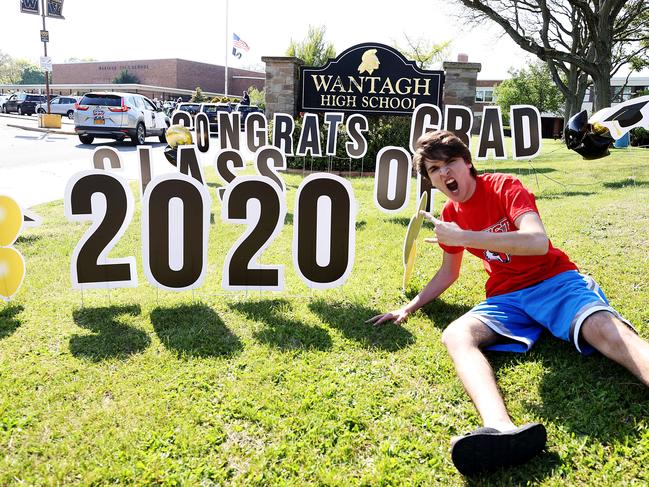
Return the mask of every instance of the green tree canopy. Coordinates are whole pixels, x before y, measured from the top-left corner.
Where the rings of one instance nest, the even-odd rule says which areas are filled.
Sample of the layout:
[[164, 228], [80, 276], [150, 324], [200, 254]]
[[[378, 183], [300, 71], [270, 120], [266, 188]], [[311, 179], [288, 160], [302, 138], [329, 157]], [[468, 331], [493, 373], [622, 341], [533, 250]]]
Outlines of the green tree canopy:
[[113, 84], [139, 84], [140, 82], [139, 78], [135, 74], [131, 73], [126, 69], [122, 69], [112, 81]]
[[23, 77], [23, 73], [27, 67], [31, 66], [35, 67], [35, 65], [26, 59], [16, 59], [0, 50], [0, 83], [5, 84], [21, 84]]
[[41, 84], [45, 83], [45, 74], [36, 66], [31, 64], [26, 66], [25, 66], [21, 74], [21, 79], [19, 84]]
[[451, 43], [451, 41], [447, 41], [436, 44], [424, 37], [414, 38], [404, 34], [406, 41], [405, 47], [394, 42], [393, 46], [404, 55], [407, 59], [415, 61], [418, 67], [422, 69], [433, 69], [441, 67], [441, 63], [448, 57]]
[[207, 101], [207, 99], [203, 93], [203, 91], [200, 87], [196, 87], [190, 99], [190, 102], [198, 103], [202, 103]]
[[254, 87], [250, 87], [248, 91], [250, 99], [251, 105], [259, 106], [264, 111], [266, 107], [265, 98], [265, 89], [261, 91]]
[[336, 52], [332, 43], [325, 41], [326, 26], [311, 26], [310, 24], [306, 38], [300, 42], [292, 40], [291, 41], [286, 51], [286, 56], [294, 56], [299, 58], [304, 62], [306, 66], [323, 66], [327, 62], [329, 58], [335, 58]]
[[520, 70], [509, 70], [511, 78], [504, 81], [495, 88], [496, 103], [501, 107], [503, 114], [508, 114], [511, 106], [521, 104], [534, 105], [541, 112], [559, 113], [562, 109], [564, 98], [558, 88], [554, 85], [550, 71], [546, 63], [536, 62]]
[[621, 67], [627, 65], [633, 58], [646, 55], [649, 50], [649, 21], [649, 2], [645, 0], [581, 0], [559, 1], [535, 0], [459, 0], [466, 8], [463, 14], [466, 23], [483, 25], [486, 19], [495, 22], [520, 47], [548, 64], [555, 83], [566, 98], [566, 116], [579, 112], [590, 77], [592, 81], [595, 96], [594, 109], [599, 110], [611, 105], [611, 79]]

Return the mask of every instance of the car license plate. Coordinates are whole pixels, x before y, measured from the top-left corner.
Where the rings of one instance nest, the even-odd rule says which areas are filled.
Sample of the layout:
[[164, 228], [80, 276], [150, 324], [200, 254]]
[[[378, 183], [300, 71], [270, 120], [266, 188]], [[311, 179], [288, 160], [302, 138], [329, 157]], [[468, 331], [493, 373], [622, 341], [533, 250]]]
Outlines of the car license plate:
[[94, 122], [95, 125], [104, 125], [105, 123], [105, 119], [101, 118], [102, 119], [95, 119]]

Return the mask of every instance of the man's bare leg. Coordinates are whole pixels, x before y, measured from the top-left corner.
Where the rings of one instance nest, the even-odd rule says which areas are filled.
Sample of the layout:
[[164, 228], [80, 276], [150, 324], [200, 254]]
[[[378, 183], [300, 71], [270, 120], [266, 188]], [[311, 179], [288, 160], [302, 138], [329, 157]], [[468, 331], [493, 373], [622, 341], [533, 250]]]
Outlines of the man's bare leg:
[[641, 381], [649, 387], [649, 344], [641, 338], [623, 322], [609, 311], [598, 311], [587, 318], [581, 326], [581, 337], [592, 346], [605, 356], [623, 366], [635, 375]]
[[500, 336], [479, 320], [473, 317], [463, 316], [449, 325], [444, 331], [442, 339], [453, 361], [457, 373], [466, 391], [472, 400], [482, 419], [484, 426], [494, 428], [500, 431], [508, 431], [516, 428], [507, 411], [496, 381], [492, 368], [480, 349], [495, 342]]

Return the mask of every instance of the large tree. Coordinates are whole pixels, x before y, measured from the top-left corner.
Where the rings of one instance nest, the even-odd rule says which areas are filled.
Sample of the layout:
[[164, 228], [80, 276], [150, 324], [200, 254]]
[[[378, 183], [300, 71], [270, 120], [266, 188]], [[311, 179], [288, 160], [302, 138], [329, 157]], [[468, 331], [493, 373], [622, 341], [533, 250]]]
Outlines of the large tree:
[[38, 66], [30, 64], [26, 66], [23, 70], [21, 75], [21, 79], [19, 84], [45, 84], [45, 76], [44, 72], [40, 70]]
[[649, 37], [649, 24], [643, 21], [649, 11], [649, 1], [640, 0], [459, 0], [467, 9], [467, 14], [473, 22], [482, 22], [486, 18], [496, 22], [522, 48], [548, 63], [555, 82], [566, 97], [567, 108], [566, 116], [578, 111], [590, 77], [594, 86], [595, 99], [594, 106], [596, 110], [611, 106], [611, 91], [610, 78], [632, 59], [649, 51], [645, 42]]
[[32, 63], [25, 59], [16, 59], [7, 54], [0, 50], [0, 84], [21, 84], [23, 77], [23, 73], [27, 67], [34, 66]]
[[445, 41], [437, 44], [424, 37], [415, 38], [404, 34], [407, 45], [403, 46], [395, 42], [394, 47], [404, 55], [407, 59], [415, 61], [418, 67], [422, 69], [431, 69], [438, 68], [448, 55], [451, 41]]
[[116, 76], [112, 81], [113, 84], [139, 84], [140, 82], [139, 78], [134, 74], [130, 72], [126, 69], [122, 69]]
[[313, 26], [309, 25], [306, 38], [299, 42], [291, 40], [289, 46], [286, 51], [286, 56], [294, 56], [299, 58], [304, 62], [306, 66], [313, 66], [317, 67], [322, 66], [331, 58], [335, 58], [336, 52], [332, 43], [325, 40], [326, 26]]
[[512, 105], [526, 104], [535, 106], [542, 112], [556, 113], [560, 112], [564, 100], [560, 90], [553, 84], [549, 67], [544, 63], [539, 61], [517, 71], [510, 70], [510, 78], [504, 81], [496, 87], [495, 92], [496, 103], [500, 106], [504, 114], [508, 114]]

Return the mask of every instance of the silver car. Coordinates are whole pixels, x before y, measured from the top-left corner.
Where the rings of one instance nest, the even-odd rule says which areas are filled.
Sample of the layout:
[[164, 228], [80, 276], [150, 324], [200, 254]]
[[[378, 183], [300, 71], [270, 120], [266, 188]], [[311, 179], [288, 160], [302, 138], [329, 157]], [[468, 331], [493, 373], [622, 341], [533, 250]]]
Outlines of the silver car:
[[[53, 98], [50, 102], [50, 113], [68, 117], [69, 119], [73, 119], [75, 107], [76, 103], [81, 99], [77, 96], [60, 96]], [[36, 106], [37, 113], [47, 113], [47, 103], [42, 103]]]
[[140, 94], [112, 92], [93, 92], [83, 96], [76, 106], [74, 115], [75, 130], [82, 144], [91, 144], [95, 138], [106, 138], [120, 141], [128, 137], [133, 145], [140, 145], [145, 143], [146, 136], [158, 136], [161, 143], [166, 141], [165, 133], [170, 124], [170, 118], [149, 99]]

